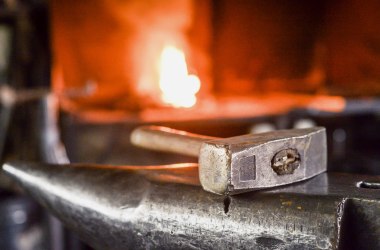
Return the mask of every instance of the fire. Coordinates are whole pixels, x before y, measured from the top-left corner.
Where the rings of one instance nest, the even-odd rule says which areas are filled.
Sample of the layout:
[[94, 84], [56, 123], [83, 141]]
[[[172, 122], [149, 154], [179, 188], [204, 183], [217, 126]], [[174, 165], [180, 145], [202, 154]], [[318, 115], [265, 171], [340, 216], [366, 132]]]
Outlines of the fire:
[[194, 75], [189, 75], [188, 72], [185, 56], [183, 52], [175, 47], [169, 46], [165, 47], [161, 55], [159, 68], [159, 72], [160, 76], [159, 83], [160, 89], [162, 93], [161, 98], [163, 102], [175, 107], [183, 107], [188, 108], [194, 106], [196, 102], [196, 95], [200, 88], [200, 81], [198, 77]]

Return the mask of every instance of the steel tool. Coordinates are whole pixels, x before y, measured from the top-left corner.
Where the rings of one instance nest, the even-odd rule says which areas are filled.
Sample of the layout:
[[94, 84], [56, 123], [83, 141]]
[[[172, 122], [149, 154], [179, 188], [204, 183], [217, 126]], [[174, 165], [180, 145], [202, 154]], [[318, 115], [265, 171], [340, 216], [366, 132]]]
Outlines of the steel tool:
[[164, 127], [152, 126], [143, 126], [134, 130], [131, 135], [131, 141], [134, 145], [150, 149], [183, 154], [193, 156], [199, 156], [199, 177], [204, 190], [219, 194], [235, 194], [253, 190], [273, 187], [305, 180], [326, 171], [327, 152], [325, 128], [318, 127], [303, 129], [281, 130], [265, 133], [245, 135], [223, 139], [194, 134]]

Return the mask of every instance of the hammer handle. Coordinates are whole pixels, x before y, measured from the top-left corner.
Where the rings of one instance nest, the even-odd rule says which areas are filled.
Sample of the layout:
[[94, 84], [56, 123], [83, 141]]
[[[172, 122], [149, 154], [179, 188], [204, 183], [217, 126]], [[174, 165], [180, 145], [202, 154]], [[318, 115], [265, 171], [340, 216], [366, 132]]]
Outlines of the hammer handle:
[[132, 133], [131, 136], [131, 142], [136, 146], [157, 151], [176, 153], [184, 155], [193, 156], [198, 157], [202, 144], [207, 141], [213, 140], [218, 138], [201, 135], [194, 134], [183, 131], [173, 129], [165, 127], [155, 126], [144, 126], [136, 128]]

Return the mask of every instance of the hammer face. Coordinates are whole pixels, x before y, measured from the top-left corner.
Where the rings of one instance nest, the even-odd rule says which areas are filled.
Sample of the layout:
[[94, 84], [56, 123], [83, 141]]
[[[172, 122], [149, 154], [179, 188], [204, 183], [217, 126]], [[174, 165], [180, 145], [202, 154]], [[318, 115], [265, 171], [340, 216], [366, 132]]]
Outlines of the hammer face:
[[272, 187], [292, 183], [310, 178], [326, 170], [327, 154], [325, 128], [316, 127], [318, 128], [282, 130], [267, 133], [247, 135], [212, 141], [207, 142], [202, 146], [199, 161], [199, 173], [201, 183], [205, 190], [220, 194], [232, 194], [244, 192], [252, 190]]

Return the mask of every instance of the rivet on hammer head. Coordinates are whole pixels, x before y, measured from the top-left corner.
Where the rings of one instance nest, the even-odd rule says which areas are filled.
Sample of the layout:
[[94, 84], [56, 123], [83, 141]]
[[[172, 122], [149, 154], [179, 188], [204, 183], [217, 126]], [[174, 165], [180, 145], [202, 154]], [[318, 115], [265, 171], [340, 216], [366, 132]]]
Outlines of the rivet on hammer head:
[[276, 153], [272, 159], [272, 163], [271, 167], [276, 173], [278, 175], [293, 174], [295, 169], [297, 169], [300, 165], [300, 160], [301, 162], [300, 156], [297, 150], [295, 149], [289, 148], [280, 151]]

